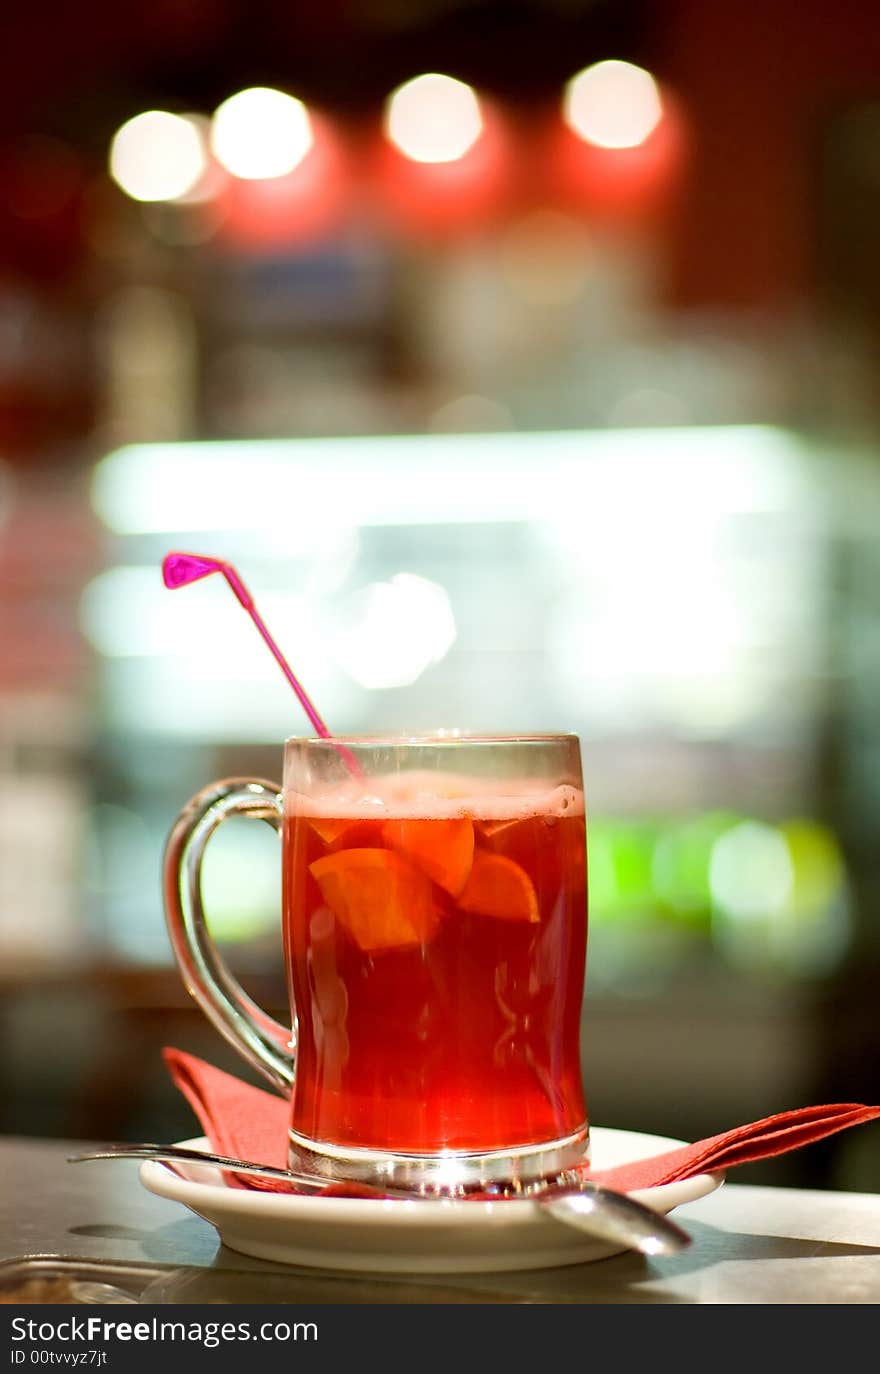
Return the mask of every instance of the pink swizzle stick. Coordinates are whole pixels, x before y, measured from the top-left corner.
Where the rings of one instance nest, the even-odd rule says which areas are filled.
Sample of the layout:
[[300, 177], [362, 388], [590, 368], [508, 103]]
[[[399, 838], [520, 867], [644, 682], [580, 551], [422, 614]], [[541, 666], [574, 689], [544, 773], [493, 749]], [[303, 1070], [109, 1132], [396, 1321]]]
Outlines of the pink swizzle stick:
[[164, 585], [170, 589], [176, 589], [217, 572], [223, 574], [239, 602], [250, 616], [298, 698], [317, 734], [324, 738], [331, 738], [330, 732], [302, 686], [293, 673], [284, 656], [272, 637], [258, 612], [251, 596], [235, 569], [229, 564], [218, 559], [197, 555], [175, 552], [171, 552], [163, 559], [162, 570]]

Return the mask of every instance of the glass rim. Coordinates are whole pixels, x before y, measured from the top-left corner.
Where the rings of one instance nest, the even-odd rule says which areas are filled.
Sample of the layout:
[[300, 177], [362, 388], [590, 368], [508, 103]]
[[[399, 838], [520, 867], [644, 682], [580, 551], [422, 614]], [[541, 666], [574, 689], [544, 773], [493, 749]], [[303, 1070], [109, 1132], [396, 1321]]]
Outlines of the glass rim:
[[292, 745], [315, 745], [333, 748], [341, 744], [349, 747], [414, 746], [429, 747], [465, 745], [544, 744], [555, 742], [566, 743], [580, 743], [580, 735], [570, 732], [488, 734], [438, 730], [434, 732], [406, 732], [370, 734], [319, 736], [289, 736], [284, 741], [284, 747]]

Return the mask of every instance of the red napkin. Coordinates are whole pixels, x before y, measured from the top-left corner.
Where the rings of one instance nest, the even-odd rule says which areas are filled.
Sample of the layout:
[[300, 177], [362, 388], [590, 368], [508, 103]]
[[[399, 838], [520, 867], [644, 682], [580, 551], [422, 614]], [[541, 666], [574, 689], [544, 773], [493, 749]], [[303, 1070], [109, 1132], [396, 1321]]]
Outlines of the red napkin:
[[[588, 1177], [626, 1191], [661, 1185], [701, 1173], [719, 1171], [779, 1154], [816, 1142], [841, 1130], [880, 1117], [880, 1107], [848, 1102], [806, 1107], [785, 1111], [656, 1156], [602, 1170], [583, 1169]], [[168, 1047], [162, 1052], [173, 1081], [191, 1105], [215, 1151], [241, 1159], [281, 1167], [286, 1167], [288, 1103], [285, 1099], [248, 1084], [185, 1052]], [[284, 1192], [286, 1187], [267, 1180], [239, 1176], [236, 1185]], [[357, 1187], [339, 1186], [326, 1191], [336, 1193], [357, 1193]]]

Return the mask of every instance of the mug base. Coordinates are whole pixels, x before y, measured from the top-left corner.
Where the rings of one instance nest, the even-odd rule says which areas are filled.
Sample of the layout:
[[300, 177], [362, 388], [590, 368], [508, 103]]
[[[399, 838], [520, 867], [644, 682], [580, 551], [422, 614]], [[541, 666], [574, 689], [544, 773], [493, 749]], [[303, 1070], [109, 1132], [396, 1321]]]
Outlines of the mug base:
[[504, 1184], [514, 1189], [577, 1166], [589, 1164], [589, 1126], [585, 1123], [576, 1132], [553, 1141], [512, 1146], [506, 1149], [488, 1152], [469, 1152], [446, 1150], [428, 1154], [387, 1152], [355, 1147], [344, 1147], [308, 1139], [290, 1129], [288, 1159], [291, 1170], [313, 1174], [330, 1182], [359, 1182], [378, 1187], [412, 1188], [414, 1192], [456, 1195], [476, 1191], [491, 1184]]

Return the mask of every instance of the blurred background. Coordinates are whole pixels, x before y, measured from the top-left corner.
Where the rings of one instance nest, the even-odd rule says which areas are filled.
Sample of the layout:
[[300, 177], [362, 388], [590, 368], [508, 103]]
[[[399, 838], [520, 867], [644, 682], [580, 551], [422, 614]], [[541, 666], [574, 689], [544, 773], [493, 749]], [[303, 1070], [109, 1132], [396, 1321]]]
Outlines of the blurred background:
[[[171, 1139], [193, 1134], [194, 1118], [166, 1081], [158, 1051], [171, 1042], [248, 1075], [189, 1000], [170, 961], [158, 883], [164, 837], [182, 804], [211, 778], [239, 774], [279, 778], [283, 737], [310, 731], [293, 695], [220, 578], [172, 595], [160, 583], [161, 557], [176, 548], [232, 560], [325, 718], [339, 733], [429, 727], [579, 733], [589, 804], [590, 937], [582, 1048], [593, 1122], [695, 1138], [782, 1108], [824, 1101], [880, 1101], [880, 624], [880, 28], [862, 0], [531, 0], [500, 4], [461, 0], [149, 0], [127, 4], [6, 6], [0, 38], [0, 1131], [24, 1135]], [[268, 1008], [282, 1008], [277, 841], [268, 829], [231, 823], [208, 852], [205, 896], [231, 965]], [[743, 1181], [880, 1189], [880, 1132], [861, 1131], [742, 1171]]]

